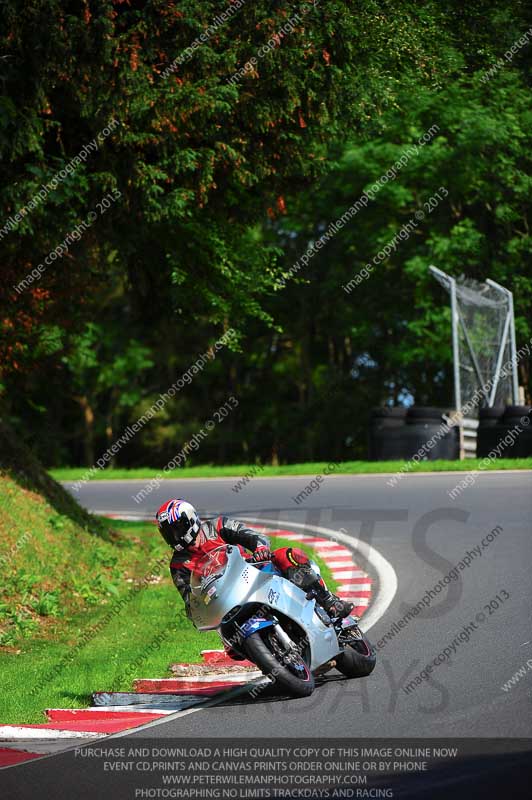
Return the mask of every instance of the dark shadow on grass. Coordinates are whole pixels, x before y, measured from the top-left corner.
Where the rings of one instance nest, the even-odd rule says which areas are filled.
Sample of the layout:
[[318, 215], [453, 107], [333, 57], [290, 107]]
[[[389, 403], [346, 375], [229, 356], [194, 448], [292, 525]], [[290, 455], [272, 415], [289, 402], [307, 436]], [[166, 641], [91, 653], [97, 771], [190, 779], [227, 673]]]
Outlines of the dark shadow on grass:
[[77, 503], [75, 499], [57, 482], [51, 477], [26, 445], [21, 442], [14, 431], [0, 418], [0, 472], [4, 472], [22, 487], [42, 495], [48, 502], [60, 515], [64, 515], [89, 532], [109, 541], [113, 541], [116, 535], [107, 524], [91, 515]]

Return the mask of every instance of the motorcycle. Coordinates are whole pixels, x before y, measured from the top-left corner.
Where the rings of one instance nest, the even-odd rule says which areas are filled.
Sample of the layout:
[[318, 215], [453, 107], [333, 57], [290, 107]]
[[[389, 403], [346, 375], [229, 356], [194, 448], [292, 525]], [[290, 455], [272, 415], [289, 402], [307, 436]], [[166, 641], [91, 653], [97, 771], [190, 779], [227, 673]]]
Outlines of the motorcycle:
[[[224, 545], [211, 550], [198, 564], [191, 575], [190, 609], [193, 622], [199, 630], [217, 630], [224, 643], [238, 658], [250, 660], [275, 684], [295, 697], [309, 696], [315, 688], [315, 677], [335, 667], [348, 678], [367, 676], [373, 671], [376, 661], [375, 651], [359, 627], [357, 617], [351, 616], [341, 619], [331, 618], [312, 596], [281, 575], [271, 562], [254, 563], [246, 559], [238, 546]], [[318, 572], [318, 567], [313, 563], [313, 568]]]

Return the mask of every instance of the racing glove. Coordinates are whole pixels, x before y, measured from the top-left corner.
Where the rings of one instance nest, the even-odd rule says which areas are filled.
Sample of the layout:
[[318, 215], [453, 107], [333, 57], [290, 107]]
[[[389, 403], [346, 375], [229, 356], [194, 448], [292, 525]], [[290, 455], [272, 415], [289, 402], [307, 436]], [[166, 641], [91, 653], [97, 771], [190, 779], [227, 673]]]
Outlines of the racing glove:
[[262, 563], [271, 560], [271, 552], [269, 546], [264, 544], [260, 544], [255, 550], [252, 555], [253, 561], [257, 563]]

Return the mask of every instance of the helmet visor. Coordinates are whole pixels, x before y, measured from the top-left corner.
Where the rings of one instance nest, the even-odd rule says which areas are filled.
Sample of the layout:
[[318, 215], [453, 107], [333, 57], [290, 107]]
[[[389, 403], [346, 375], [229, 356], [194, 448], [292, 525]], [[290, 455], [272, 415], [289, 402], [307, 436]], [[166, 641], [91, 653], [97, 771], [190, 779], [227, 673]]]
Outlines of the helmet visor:
[[196, 529], [197, 527], [184, 512], [179, 517], [179, 519], [171, 525], [174, 537], [175, 547], [176, 549], [180, 550], [194, 543], [198, 532]]

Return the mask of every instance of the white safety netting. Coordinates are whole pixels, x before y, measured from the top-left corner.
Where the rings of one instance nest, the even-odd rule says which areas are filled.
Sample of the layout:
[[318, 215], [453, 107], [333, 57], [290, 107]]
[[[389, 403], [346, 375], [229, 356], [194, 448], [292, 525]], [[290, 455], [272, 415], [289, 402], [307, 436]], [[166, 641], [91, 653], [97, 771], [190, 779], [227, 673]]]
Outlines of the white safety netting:
[[506, 369], [503, 374], [497, 375], [498, 368], [511, 365], [511, 354], [510, 339], [507, 322], [510, 310], [507, 298], [491, 286], [471, 281], [457, 283], [456, 291], [459, 320], [458, 329], [460, 379], [462, 406], [475, 396], [476, 388], [482, 388], [484, 397], [479, 404], [483, 406], [503, 406], [512, 402], [512, 390], [511, 369]]
[[[510, 305], [510, 297], [493, 286], [462, 277], [456, 280], [456, 313], [453, 326], [457, 341], [457, 353], [461, 408], [467, 409], [467, 417], [476, 416], [479, 407], [492, 406], [502, 406], [512, 403], [512, 369], [511, 326], [513, 322]], [[434, 277], [451, 292], [451, 284], [446, 275], [433, 270]]]

